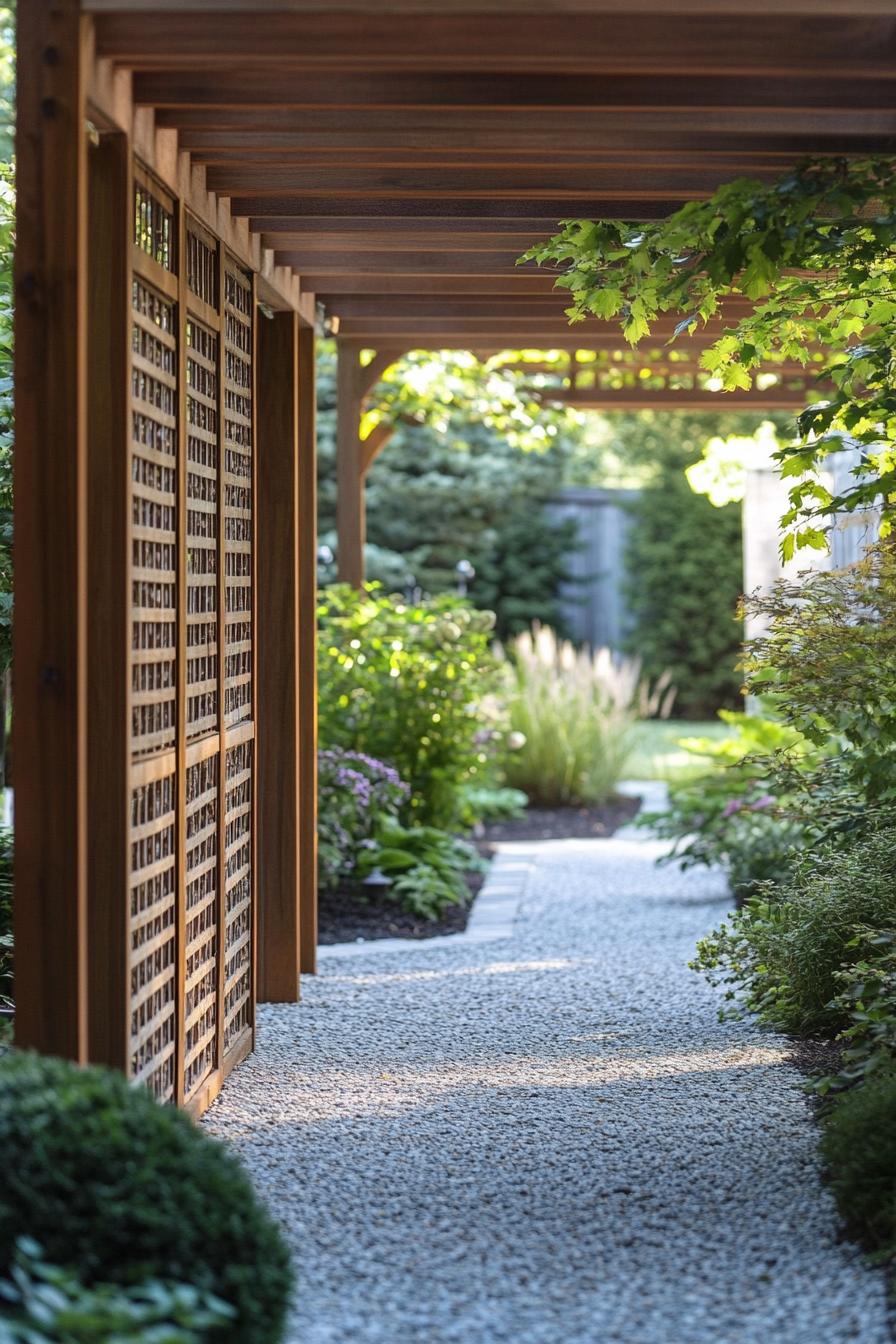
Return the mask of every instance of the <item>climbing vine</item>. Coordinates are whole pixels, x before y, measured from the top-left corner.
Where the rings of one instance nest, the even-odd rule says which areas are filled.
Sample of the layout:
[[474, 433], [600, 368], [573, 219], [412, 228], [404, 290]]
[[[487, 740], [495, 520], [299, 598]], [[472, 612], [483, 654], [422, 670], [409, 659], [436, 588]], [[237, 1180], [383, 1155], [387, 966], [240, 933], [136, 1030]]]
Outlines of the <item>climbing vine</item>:
[[[798, 416], [796, 441], [779, 452], [781, 474], [793, 479], [781, 550], [786, 559], [799, 547], [823, 548], [834, 513], [874, 505], [883, 507], [883, 533], [891, 530], [896, 499], [896, 387], [893, 380], [896, 337], [896, 182], [892, 158], [808, 161], [772, 185], [746, 178], [725, 185], [707, 200], [689, 203], [671, 217], [638, 225], [616, 220], [566, 222], [558, 234], [523, 257], [560, 268], [557, 284], [570, 291], [569, 320], [618, 318], [628, 342], [635, 344], [650, 334], [662, 314], [680, 314], [672, 339], [682, 339], [715, 318], [723, 320], [722, 334], [701, 352], [701, 366], [727, 390], [751, 388], [756, 375], [784, 362], [819, 367], [828, 387]], [[834, 496], [822, 476], [826, 457], [845, 448], [857, 449], [859, 464], [848, 487]], [[740, 297], [752, 302], [735, 313], [726, 301]]]

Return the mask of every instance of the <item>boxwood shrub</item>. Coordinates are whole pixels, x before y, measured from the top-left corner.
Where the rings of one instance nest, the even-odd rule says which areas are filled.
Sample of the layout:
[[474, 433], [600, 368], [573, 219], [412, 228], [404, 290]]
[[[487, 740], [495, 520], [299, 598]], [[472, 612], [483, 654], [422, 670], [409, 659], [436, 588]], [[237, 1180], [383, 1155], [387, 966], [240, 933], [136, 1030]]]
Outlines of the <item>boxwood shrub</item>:
[[859, 1239], [882, 1260], [896, 1266], [896, 1074], [886, 1073], [873, 1078], [837, 1099], [824, 1120], [821, 1147], [840, 1212], [850, 1234]]
[[185, 1114], [163, 1105], [110, 1069], [77, 1068], [64, 1061], [13, 1051], [0, 1060], [0, 1150], [4, 1169], [0, 1188], [0, 1278], [11, 1269], [17, 1237], [28, 1236], [40, 1244], [48, 1261], [72, 1270], [85, 1283], [138, 1284], [153, 1278], [188, 1283], [231, 1304], [235, 1320], [214, 1335], [223, 1344], [277, 1344], [282, 1339], [291, 1286], [290, 1260], [282, 1235], [260, 1202], [237, 1158], [198, 1128]]

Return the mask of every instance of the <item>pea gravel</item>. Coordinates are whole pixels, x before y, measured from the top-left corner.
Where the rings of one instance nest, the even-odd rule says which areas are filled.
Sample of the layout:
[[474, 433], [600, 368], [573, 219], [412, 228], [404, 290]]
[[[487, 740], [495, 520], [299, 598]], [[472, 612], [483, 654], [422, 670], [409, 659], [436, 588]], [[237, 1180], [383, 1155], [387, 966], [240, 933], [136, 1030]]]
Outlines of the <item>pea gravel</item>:
[[237, 1071], [206, 1120], [208, 1129], [234, 1143], [287, 1232], [295, 1253], [298, 1282], [292, 1340], [306, 1344], [767, 1344], [889, 1344], [884, 1281], [839, 1234], [834, 1206], [820, 1179], [814, 1125], [798, 1072], [785, 1061], [786, 1042], [746, 1023], [718, 1023], [718, 997], [687, 965], [697, 938], [722, 916], [727, 901], [718, 875], [654, 867], [659, 844], [624, 831], [612, 839], [526, 844], [535, 861], [513, 936], [500, 941], [356, 955], [325, 961], [319, 978], [303, 981], [302, 1004], [261, 1009], [259, 1050]]

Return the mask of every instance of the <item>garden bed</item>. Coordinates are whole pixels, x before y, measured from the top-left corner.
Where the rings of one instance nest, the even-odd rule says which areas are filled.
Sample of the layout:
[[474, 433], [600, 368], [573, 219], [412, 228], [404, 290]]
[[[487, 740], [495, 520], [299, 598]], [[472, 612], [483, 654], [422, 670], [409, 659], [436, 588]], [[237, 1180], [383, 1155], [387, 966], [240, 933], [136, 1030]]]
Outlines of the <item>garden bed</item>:
[[[463, 932], [467, 924], [473, 900], [485, 881], [484, 874], [474, 872], [466, 875], [471, 897], [466, 904], [449, 906], [440, 918], [432, 920], [423, 918], [402, 910], [398, 904], [385, 896], [366, 898], [354, 887], [344, 887], [334, 890], [320, 892], [318, 911], [318, 941], [323, 945], [389, 938], [422, 939]], [[482, 853], [490, 858], [492, 851], [484, 846]]]
[[632, 819], [639, 810], [640, 802], [638, 798], [618, 796], [599, 806], [551, 808], [528, 808], [522, 817], [491, 823], [486, 830], [486, 838], [488, 842], [566, 839], [589, 839], [609, 837], [620, 827]]
[[[439, 919], [429, 920], [406, 912], [386, 896], [367, 898], [353, 885], [320, 892], [318, 915], [319, 943], [325, 945], [393, 938], [421, 940], [465, 931], [474, 898], [486, 880], [483, 874], [471, 871], [466, 877], [471, 896], [467, 904], [448, 907]], [[492, 842], [579, 838], [601, 838], [609, 836], [634, 816], [639, 808], [639, 799], [619, 797], [604, 805], [586, 808], [528, 809], [524, 817], [489, 824], [478, 846], [481, 854], [488, 859], [493, 853]]]

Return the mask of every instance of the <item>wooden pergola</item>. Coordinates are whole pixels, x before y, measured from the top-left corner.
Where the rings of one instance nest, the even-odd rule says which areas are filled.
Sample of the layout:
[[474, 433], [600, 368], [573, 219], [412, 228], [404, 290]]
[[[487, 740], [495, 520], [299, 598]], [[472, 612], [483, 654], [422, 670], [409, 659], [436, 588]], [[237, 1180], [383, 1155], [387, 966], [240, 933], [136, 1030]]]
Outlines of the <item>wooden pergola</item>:
[[[896, 151], [896, 0], [378, 0], [21, 0], [19, 7], [15, 731], [16, 816], [16, 1030], [21, 1045], [116, 1065], [169, 1099], [202, 1109], [253, 1042], [256, 999], [296, 999], [301, 971], [315, 968], [314, 331], [321, 307], [339, 336], [339, 570], [352, 583], [362, 578], [363, 472], [384, 440], [360, 441], [360, 406], [387, 365], [408, 348], [618, 350], [616, 326], [594, 321], [570, 331], [551, 277], [516, 259], [568, 217], [654, 218], [740, 174], [772, 179], [804, 155]], [[716, 404], [694, 381], [651, 390], [652, 405]], [[625, 388], [568, 386], [579, 405], [635, 405]], [[796, 370], [749, 404], [796, 405], [802, 396]]]

